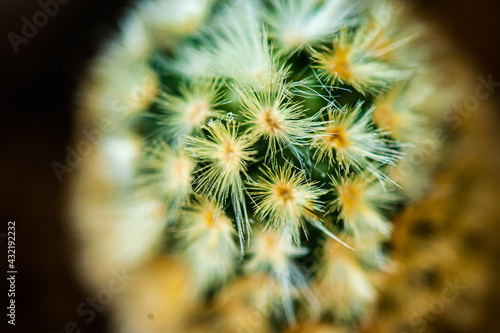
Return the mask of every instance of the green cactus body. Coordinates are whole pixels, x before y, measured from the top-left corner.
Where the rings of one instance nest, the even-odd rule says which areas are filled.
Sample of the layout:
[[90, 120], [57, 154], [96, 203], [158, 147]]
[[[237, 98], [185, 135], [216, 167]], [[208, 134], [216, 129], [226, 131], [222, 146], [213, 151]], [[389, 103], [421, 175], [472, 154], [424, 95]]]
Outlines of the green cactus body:
[[[99, 126], [104, 119], [114, 124], [77, 176], [73, 208], [76, 223], [83, 238], [83, 265], [89, 269], [92, 254], [98, 253], [105, 267], [123, 266], [132, 270], [164, 255], [187, 266], [187, 280], [197, 302], [211, 301], [213, 311], [225, 312], [227, 304], [244, 304], [245, 311], [263, 316], [259, 332], [292, 326], [306, 319], [338, 325], [357, 323], [376, 298], [375, 279], [388, 261], [383, 245], [391, 235], [390, 213], [409, 199], [396, 180], [389, 176], [431, 126], [425, 105], [429, 92], [423, 88], [436, 84], [429, 77], [428, 53], [418, 37], [419, 25], [401, 24], [399, 8], [384, 0], [367, 3], [340, 0], [186, 1], [157, 0], [138, 4], [125, 19], [120, 37], [95, 61], [82, 91], [81, 126]], [[164, 305], [150, 305], [155, 321], [168, 320], [163, 326], [121, 317], [124, 331], [183, 331]], [[90, 278], [97, 287], [107, 274], [103, 271]], [[91, 236], [100, 230], [111, 236], [106, 240]], [[231, 324], [211, 324], [237, 332]]]

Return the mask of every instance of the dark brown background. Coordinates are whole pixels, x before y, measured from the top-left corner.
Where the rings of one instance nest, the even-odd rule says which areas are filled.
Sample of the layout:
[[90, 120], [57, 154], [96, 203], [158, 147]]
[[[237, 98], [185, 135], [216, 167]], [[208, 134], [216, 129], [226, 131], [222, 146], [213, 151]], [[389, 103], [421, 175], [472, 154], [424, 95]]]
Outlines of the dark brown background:
[[[16, 290], [17, 315], [15, 328], [6, 325], [5, 310], [0, 311], [1, 325], [6, 327], [2, 332], [62, 332], [67, 321], [75, 320], [80, 324], [83, 332], [104, 332], [105, 315], [99, 317], [90, 324], [83, 324], [75, 312], [76, 306], [88, 296], [79, 285], [71, 268], [71, 245], [65, 233], [64, 220], [60, 213], [60, 206], [63, 199], [65, 182], [59, 183], [51, 167], [52, 161], [63, 161], [66, 153], [65, 146], [70, 143], [72, 124], [72, 94], [88, 59], [92, 56], [100, 42], [111, 34], [116, 27], [116, 20], [128, 2], [116, 0], [72, 0], [60, 6], [59, 13], [49, 21], [27, 45], [20, 45], [20, 52], [15, 55], [6, 37], [9, 31], [19, 33], [23, 16], [30, 18], [39, 8], [37, 1], [13, 0], [1, 0], [0, 5], [0, 148], [2, 161], [0, 167], [1, 234], [7, 231], [7, 221], [15, 219], [17, 227], [16, 239], [18, 272]], [[458, 44], [459, 51], [473, 60], [482, 76], [491, 74], [500, 81], [500, 28], [499, 24], [500, 2], [493, 0], [445, 0], [441, 1], [413, 0], [422, 15], [429, 17]], [[1, 272], [6, 272], [6, 238], [1, 238], [0, 251]], [[6, 295], [5, 274], [1, 273], [0, 294]], [[6, 305], [6, 296], [2, 296], [2, 310]]]

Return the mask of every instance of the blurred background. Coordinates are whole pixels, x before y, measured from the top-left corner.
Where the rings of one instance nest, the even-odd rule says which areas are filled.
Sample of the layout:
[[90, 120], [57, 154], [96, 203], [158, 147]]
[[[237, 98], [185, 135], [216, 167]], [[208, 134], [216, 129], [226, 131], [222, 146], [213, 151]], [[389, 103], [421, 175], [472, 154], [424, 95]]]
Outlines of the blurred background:
[[[1, 332], [65, 332], [66, 323], [73, 320], [79, 323], [80, 318], [74, 309], [89, 296], [81, 286], [72, 265], [72, 241], [65, 228], [66, 222], [61, 210], [67, 184], [58, 180], [51, 165], [52, 161], [64, 161], [66, 154], [65, 147], [71, 143], [73, 114], [73, 95], [88, 61], [97, 51], [102, 42], [111, 37], [117, 28], [117, 20], [130, 2], [117, 0], [100, 1], [94, 0], [62, 0], [57, 13], [28, 40], [20, 42], [16, 54], [8, 38], [9, 31], [20, 35], [23, 17], [31, 18], [40, 8], [38, 1], [0, 1], [0, 142], [2, 161], [0, 165], [0, 201], [2, 206], [0, 223], [1, 275], [6, 276], [6, 246], [7, 221], [16, 220], [16, 265], [18, 271], [16, 285], [16, 327], [8, 326], [6, 316], [2, 313]], [[443, 0], [439, 1], [421, 0], [406, 0], [415, 5], [416, 13], [429, 20], [456, 45], [457, 51], [474, 65], [478, 75], [486, 77], [491, 74], [494, 81], [500, 81], [500, 27], [499, 23], [500, 3], [494, 0]], [[484, 327], [482, 331], [498, 332], [498, 311], [500, 299], [493, 288], [491, 295], [491, 324]], [[81, 332], [105, 332], [106, 322], [105, 313], [101, 313], [89, 324], [80, 325]], [[5, 295], [7, 291], [6, 279], [2, 277], [0, 292]], [[490, 144], [492, 154], [500, 154], [496, 141]], [[500, 105], [500, 89], [494, 93], [494, 103]], [[494, 262], [500, 262], [500, 252], [483, 254], [494, 256]], [[493, 115], [492, 119], [497, 119], [495, 125], [499, 128], [499, 115]], [[2, 309], [8, 306], [4, 295]]]

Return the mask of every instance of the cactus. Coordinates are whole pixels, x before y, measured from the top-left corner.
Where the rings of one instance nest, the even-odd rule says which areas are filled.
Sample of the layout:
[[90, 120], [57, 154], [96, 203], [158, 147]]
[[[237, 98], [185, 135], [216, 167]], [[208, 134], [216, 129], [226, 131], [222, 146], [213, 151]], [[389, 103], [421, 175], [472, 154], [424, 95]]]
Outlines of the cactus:
[[[398, 178], [397, 167], [428, 132], [439, 106], [426, 104], [437, 82], [431, 75], [430, 53], [421, 37], [425, 30], [420, 24], [403, 22], [401, 8], [388, 1], [311, 0], [227, 1], [201, 0], [154, 0], [137, 4], [125, 17], [119, 37], [110, 44], [94, 62], [81, 89], [79, 127], [102, 128], [102, 138], [75, 177], [71, 212], [83, 247], [79, 261], [95, 289], [105, 282], [110, 267], [123, 267], [158, 285], [158, 294], [150, 284], [140, 282], [134, 291], [120, 295], [115, 311], [122, 332], [238, 330], [240, 318], [259, 317], [258, 325], [244, 326], [245, 331], [266, 332], [294, 326], [336, 325], [347, 326], [358, 323], [375, 302], [377, 277], [391, 261], [383, 244], [391, 237], [391, 216], [397, 208], [418, 197], [420, 184]], [[183, 309], [175, 308], [157, 274], [169, 274], [169, 264], [173, 267], [166, 281], [182, 281], [178, 295], [172, 296]], [[138, 302], [140, 313], [127, 315], [120, 305]], [[211, 322], [193, 324], [203, 314], [208, 314]], [[238, 319], [222, 321], [215, 314], [223, 313]], [[112, 124], [104, 131], [102, 123]]]

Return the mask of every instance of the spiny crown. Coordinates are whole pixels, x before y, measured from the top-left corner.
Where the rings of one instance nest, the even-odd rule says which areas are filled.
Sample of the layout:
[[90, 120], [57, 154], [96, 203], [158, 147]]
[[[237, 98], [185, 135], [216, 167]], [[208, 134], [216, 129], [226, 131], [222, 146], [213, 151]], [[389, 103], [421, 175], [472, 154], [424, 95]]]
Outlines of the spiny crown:
[[[332, 313], [342, 320], [353, 320], [374, 298], [368, 271], [374, 268], [362, 261], [368, 251], [377, 257], [390, 230], [387, 214], [400, 199], [395, 191], [395, 183], [385, 174], [403, 158], [401, 146], [415, 138], [402, 131], [391, 132], [395, 125], [385, 119], [396, 118], [384, 104], [404, 97], [412, 77], [419, 75], [417, 64], [425, 61], [407, 51], [414, 34], [402, 29], [394, 32], [391, 21], [379, 22], [376, 17], [382, 9], [391, 14], [393, 8], [381, 0], [369, 6], [341, 0], [312, 1], [273, 0], [269, 1], [230, 1], [224, 4], [205, 0], [198, 32], [192, 33], [192, 23], [184, 34], [180, 29], [144, 62], [144, 67], [155, 70], [161, 91], [146, 112], [137, 116], [134, 126], [145, 139], [139, 177], [141, 185], [151, 190], [168, 208], [169, 230], [182, 229], [181, 239], [175, 237], [165, 248], [185, 256], [199, 279], [198, 287], [201, 293], [215, 290], [237, 275], [268, 274], [279, 288], [287, 319], [294, 322], [293, 300], [316, 303], [314, 292], [332, 284], [331, 275], [347, 288], [339, 299], [319, 303], [324, 307], [310, 306], [320, 314]], [[405, 127], [422, 126], [419, 117], [409, 104], [405, 106]], [[317, 255], [325, 245], [328, 251], [334, 247], [331, 242], [336, 242], [349, 252], [338, 255]], [[311, 282], [305, 270], [318, 274]], [[347, 305], [342, 311], [334, 308], [343, 302]], [[383, 118], [377, 103], [385, 106]], [[297, 262], [298, 258], [307, 263], [304, 268]], [[189, 232], [196, 232], [197, 237], [190, 237]], [[234, 221], [234, 228], [226, 221]]]

